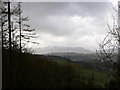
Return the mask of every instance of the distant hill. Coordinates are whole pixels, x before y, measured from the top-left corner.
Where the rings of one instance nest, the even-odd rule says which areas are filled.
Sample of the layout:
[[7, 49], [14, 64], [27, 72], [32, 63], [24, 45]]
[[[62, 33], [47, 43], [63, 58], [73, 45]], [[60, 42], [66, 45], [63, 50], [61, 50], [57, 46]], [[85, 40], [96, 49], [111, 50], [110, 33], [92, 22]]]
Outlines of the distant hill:
[[51, 53], [62, 52], [71, 52], [82, 53], [86, 54], [90, 53], [94, 53], [94, 52], [87, 49], [85, 49], [81, 47], [72, 47], [58, 46], [48, 46], [50, 47], [40, 48], [35, 52], [40, 54], [44, 53], [43, 54], [47, 53]]
[[58, 56], [54, 55], [41, 55], [37, 54], [34, 56], [42, 57], [46, 59], [47, 60], [57, 60], [64, 61], [71, 60], [65, 57]]
[[[51, 53], [51, 56], [50, 54], [48, 55], [39, 55], [39, 54], [35, 56], [39, 56], [37, 57], [42, 58], [45, 60], [55, 61], [56, 62], [60, 64], [66, 64], [67, 62], [68, 61], [69, 61], [74, 64], [77, 64], [79, 68], [79, 66], [80, 64], [80, 68], [86, 69], [89, 70], [93, 70], [94, 69], [96, 71], [100, 72], [104, 72], [112, 70], [112, 65], [113, 67], [112, 62], [108, 62], [110, 61], [106, 62], [109, 64], [107, 64], [104, 62], [100, 61], [98, 57], [94, 54], [88, 54], [74, 53], [75, 54], [71, 53], [70, 52], [70, 57], [72, 57], [72, 60], [71, 58], [67, 58], [67, 56], [62, 56], [66, 54], [67, 53], [62, 54], [64, 53]], [[57, 55], [58, 54], [58, 56], [54, 56]], [[74, 55], [71, 55], [72, 54]]]
[[59, 52], [55, 53], [49, 53], [45, 55], [54, 56], [58, 56], [69, 59], [73, 61], [84, 61], [97, 60], [99, 59], [97, 55], [95, 53], [87, 54], [80, 53], [70, 52]]

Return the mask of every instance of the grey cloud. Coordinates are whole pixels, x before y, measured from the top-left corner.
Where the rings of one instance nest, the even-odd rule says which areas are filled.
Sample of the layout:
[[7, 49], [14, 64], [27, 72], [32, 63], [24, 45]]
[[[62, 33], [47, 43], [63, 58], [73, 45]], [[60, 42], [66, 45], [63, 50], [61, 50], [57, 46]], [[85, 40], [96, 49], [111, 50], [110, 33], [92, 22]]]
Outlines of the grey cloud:
[[80, 2], [78, 3], [71, 3], [70, 7], [71, 7], [69, 10], [69, 12], [80, 15], [81, 16], [86, 17], [84, 16], [89, 16], [93, 17], [96, 16], [94, 17], [99, 16], [97, 17], [104, 15], [106, 12], [106, 10], [107, 12], [110, 7], [110, 3], [102, 2]]
[[[23, 8], [25, 12], [32, 13], [38, 16], [43, 16], [56, 15], [62, 14], [66, 13], [64, 12], [66, 8], [69, 4], [70, 3], [65, 4], [67, 3], [59, 3], [55, 2], [57, 3], [53, 2], [55, 3], [49, 2], [46, 3], [45, 1], [45, 3], [41, 2], [33, 2], [35, 3], [31, 2], [33, 3], [29, 2], [31, 3], [28, 2], [27, 3], [23, 3]], [[32, 12], [28, 12], [28, 8], [29, 10]]]
[[[98, 22], [97, 20], [96, 23], [102, 23], [104, 21], [104, 17], [108, 11], [107, 11], [110, 6], [110, 3], [106, 2], [77, 2], [79, 3], [73, 2], [49, 2], [45, 3], [41, 2], [25, 2], [27, 3], [23, 3], [23, 14], [30, 16], [31, 20], [32, 18], [31, 22], [32, 26], [34, 26], [38, 31], [36, 32], [40, 31], [48, 33], [51, 33], [57, 35], [65, 35], [67, 33], [68, 35], [72, 33], [73, 33], [74, 30], [78, 28], [74, 27], [72, 23], [70, 21], [69, 23], [68, 17], [70, 16], [79, 15], [77, 16], [87, 17], [96, 18], [100, 18]], [[62, 19], [63, 16], [67, 18]], [[53, 17], [52, 19], [49, 17]], [[94, 26], [94, 23], [93, 24]]]
[[44, 2], [45, 3], [41, 2], [35, 2], [33, 3], [29, 2], [29, 3], [27, 2], [25, 3], [23, 3], [23, 8], [26, 13], [27, 11], [29, 15], [30, 14], [32, 13], [37, 15], [38, 16], [42, 16], [57, 15], [74, 15], [76, 14], [81, 16], [82, 14], [82, 16], [95, 15], [93, 16], [98, 15], [102, 15], [107, 11], [108, 7], [109, 5], [110, 7], [110, 3], [106, 2], [76, 2], [78, 3], [74, 2], [70, 3], [72, 2], [46, 2], [48, 3]]
[[[41, 37], [41, 44], [43, 41], [43, 47], [46, 43], [46, 45], [52, 44], [56, 45], [60, 45], [60, 41], [51, 41], [51, 39], [50, 37], [54, 38], [59, 37], [64, 37], [65, 39], [66, 40], [61, 40], [62, 45], [78, 45], [82, 43], [85, 44], [84, 41], [84, 40], [78, 38], [81, 38], [85, 39], [85, 42], [89, 42], [89, 36], [90, 36], [93, 43], [93, 36], [95, 32], [97, 34], [105, 31], [104, 26], [106, 26], [105, 20], [104, 17], [109, 11], [111, 7], [111, 4], [106, 2], [88, 2], [70, 3], [66, 2], [52, 3], [54, 2], [45, 3], [39, 2], [31, 3], [25, 2], [27, 3], [23, 3], [23, 15], [25, 16], [29, 16], [31, 20], [30, 20], [31, 22], [30, 23], [32, 27], [36, 28], [36, 32], [39, 33], [37, 34], [44, 33]], [[77, 20], [74, 22], [72, 22], [71, 18], [75, 16], [81, 17], [82, 18], [79, 20], [75, 19]], [[86, 19], [88, 18], [93, 19], [93, 21], [85, 20], [79, 22], [81, 19]], [[49, 36], [49, 34], [52, 36], [46, 37], [47, 33]], [[87, 36], [87, 38], [83, 38], [85, 36]], [[75, 22], [79, 21], [76, 24]], [[77, 40], [76, 42], [75, 44], [75, 40]], [[94, 45], [91, 46], [94, 47]], [[88, 45], [87, 43], [86, 46]], [[84, 44], [83, 46], [85, 46]]]
[[103, 31], [102, 29], [105, 25], [103, 27], [104, 20], [101, 21], [100, 19], [98, 23], [98, 19], [92, 19], [94, 18], [88, 17], [89, 18], [94, 20], [90, 21], [88, 20], [90, 19], [86, 19], [87, 17], [85, 18], [86, 17], [82, 18], [81, 16], [81, 20], [82, 20], [84, 21], [76, 20], [76, 23], [71, 20], [74, 17], [60, 16], [50, 16], [48, 17], [43, 17], [45, 18], [39, 17], [37, 20], [33, 21], [32, 20], [32, 25], [35, 26], [36, 30], [37, 29], [36, 31], [39, 33], [44, 32], [44, 33], [48, 33], [52, 34], [56, 36], [71, 36], [75, 34], [79, 36], [80, 34], [80, 36], [87, 35], [91, 35], [95, 32], [99, 32], [98, 33]]
[[[68, 35], [72, 33], [73, 33], [73, 31], [77, 28], [73, 26], [75, 25], [71, 24], [73, 23], [69, 21], [69, 18], [65, 17], [67, 18], [63, 17], [63, 18], [59, 16], [57, 17], [49, 17], [41, 18], [37, 19], [40, 21], [35, 21], [34, 24], [37, 28], [38, 30], [36, 31], [40, 32], [44, 32], [53, 34], [58, 36], [61, 35], [61, 36], [64, 35]], [[40, 24], [37, 24], [38, 23]]]

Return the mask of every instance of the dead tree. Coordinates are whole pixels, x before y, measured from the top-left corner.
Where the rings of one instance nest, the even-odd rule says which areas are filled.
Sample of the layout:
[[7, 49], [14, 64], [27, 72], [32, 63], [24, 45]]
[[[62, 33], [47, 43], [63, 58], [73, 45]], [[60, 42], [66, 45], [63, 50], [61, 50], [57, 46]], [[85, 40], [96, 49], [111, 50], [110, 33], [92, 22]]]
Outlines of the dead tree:
[[[2, 37], [2, 49], [4, 48], [5, 50], [9, 50], [10, 58], [9, 62], [6, 63], [10, 63], [9, 66], [10, 64], [10, 68], [11, 78], [13, 80], [7, 80], [10, 81], [11, 81], [11, 86], [17, 86], [16, 83], [15, 79], [18, 77], [12, 74], [15, 74], [18, 69], [16, 68], [19, 66], [17, 66], [20, 60], [16, 60], [14, 57], [14, 52], [16, 51], [21, 53], [26, 52], [30, 53], [29, 52], [27, 48], [27, 44], [30, 43], [38, 43], [33, 41], [32, 42], [31, 38], [37, 38], [37, 36], [35, 34], [35, 29], [31, 29], [29, 24], [28, 26], [27, 24], [26, 24], [29, 19], [28, 17], [23, 17], [22, 14], [21, 6], [20, 4], [22, 3], [14, 3], [14, 4], [11, 2], [4, 2], [2, 8], [1, 19], [0, 17], [1, 21], [1, 25], [0, 23], [1, 28], [0, 29], [1, 29]], [[10, 52], [14, 51], [13, 52], [13, 53]], [[14, 5], [16, 6], [13, 6]], [[13, 84], [12, 82], [13, 81]]]
[[100, 60], [104, 61], [108, 66], [111, 65], [113, 65], [113, 69], [116, 71], [117, 79], [116, 79], [118, 87], [117, 85], [118, 88], [120, 84], [120, 0], [118, 3], [118, 8], [117, 12], [118, 16], [117, 20], [114, 19], [112, 28], [108, 23], [107, 25], [109, 30], [107, 34], [101, 43], [100, 41], [99, 44], [99, 51], [98, 49], [97, 53], [100, 58]]

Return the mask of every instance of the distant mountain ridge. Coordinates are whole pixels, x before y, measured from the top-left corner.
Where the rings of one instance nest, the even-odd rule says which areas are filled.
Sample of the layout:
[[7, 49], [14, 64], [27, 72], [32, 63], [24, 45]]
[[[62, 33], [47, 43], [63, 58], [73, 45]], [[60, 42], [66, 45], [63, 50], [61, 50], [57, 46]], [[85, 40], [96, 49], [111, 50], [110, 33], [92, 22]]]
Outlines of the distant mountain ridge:
[[40, 48], [38, 49], [36, 53], [38, 53], [42, 54], [43, 52], [43, 54], [47, 53], [51, 53], [64, 52], [69, 52], [82, 53], [86, 54], [90, 53], [94, 53], [94, 52], [87, 49], [85, 49], [81, 47], [73, 47], [59, 46], [48, 46], [50, 47]]
[[96, 53], [85, 54], [81, 53], [69, 52], [63, 52], [65, 53], [61, 52], [56, 52], [58, 53], [48, 53], [45, 55], [52, 56], [57, 56], [69, 59], [73, 61], [85, 61], [98, 60], [99, 59]]

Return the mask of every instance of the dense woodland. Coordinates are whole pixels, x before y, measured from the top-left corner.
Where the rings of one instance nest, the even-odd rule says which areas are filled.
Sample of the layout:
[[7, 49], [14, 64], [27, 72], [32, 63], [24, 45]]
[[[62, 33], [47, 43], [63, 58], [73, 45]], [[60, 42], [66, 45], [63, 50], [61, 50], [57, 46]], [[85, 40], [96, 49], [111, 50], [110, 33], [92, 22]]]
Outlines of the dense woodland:
[[[22, 53], [22, 57], [20, 61], [19, 54], [19, 52], [12, 52], [13, 58], [15, 54], [15, 58], [11, 59], [15, 61], [13, 62], [12, 63], [12, 77], [11, 75], [9, 65], [9, 61], [8, 54], [9, 54], [8, 50], [4, 50], [3, 55], [4, 55], [3, 60], [4, 60], [3, 63], [4, 64], [3, 69], [3, 87], [7, 88], [11, 87], [16, 88], [20, 87], [25, 88], [64, 88], [106, 88], [115, 87], [115, 80], [113, 76], [112, 75], [113, 71], [109, 70], [105, 70], [101, 68], [97, 68], [93, 69], [93, 65], [95, 66], [96, 64], [102, 67], [103, 65], [105, 68], [104, 63], [99, 64], [101, 63], [100, 62], [96, 63], [93, 60], [94, 64], [87, 62], [88, 63], [83, 62], [79, 62], [65, 61], [48, 59], [48, 57], [40, 55], [35, 55], [27, 53]], [[113, 83], [111, 86], [110, 83]]]
[[[112, 66], [113, 64], [109, 62], [109, 65], [112, 65], [106, 69], [104, 68], [106, 67], [105, 62], [102, 62], [97, 59], [98, 60], [93, 60], [87, 62], [73, 61], [69, 60], [71, 59], [63, 60], [57, 60], [54, 58], [49, 59], [49, 56], [40, 55], [32, 54], [33, 50], [28, 47], [27, 46], [28, 43], [38, 44], [39, 43], [33, 41], [33, 38], [37, 38], [36, 34], [35, 33], [35, 29], [31, 29], [31, 27], [26, 22], [30, 19], [27, 17], [23, 17], [21, 7], [22, 3], [15, 3], [5, 2], [1, 4], [3, 4], [2, 11], [1, 25], [2, 41], [2, 72], [2, 84], [2, 88], [53, 88], [118, 88], [119, 86], [118, 82], [116, 80], [119, 80], [120, 77], [115, 74], [116, 70], [114, 70]], [[11, 8], [10, 5], [14, 5], [14, 8]]]

